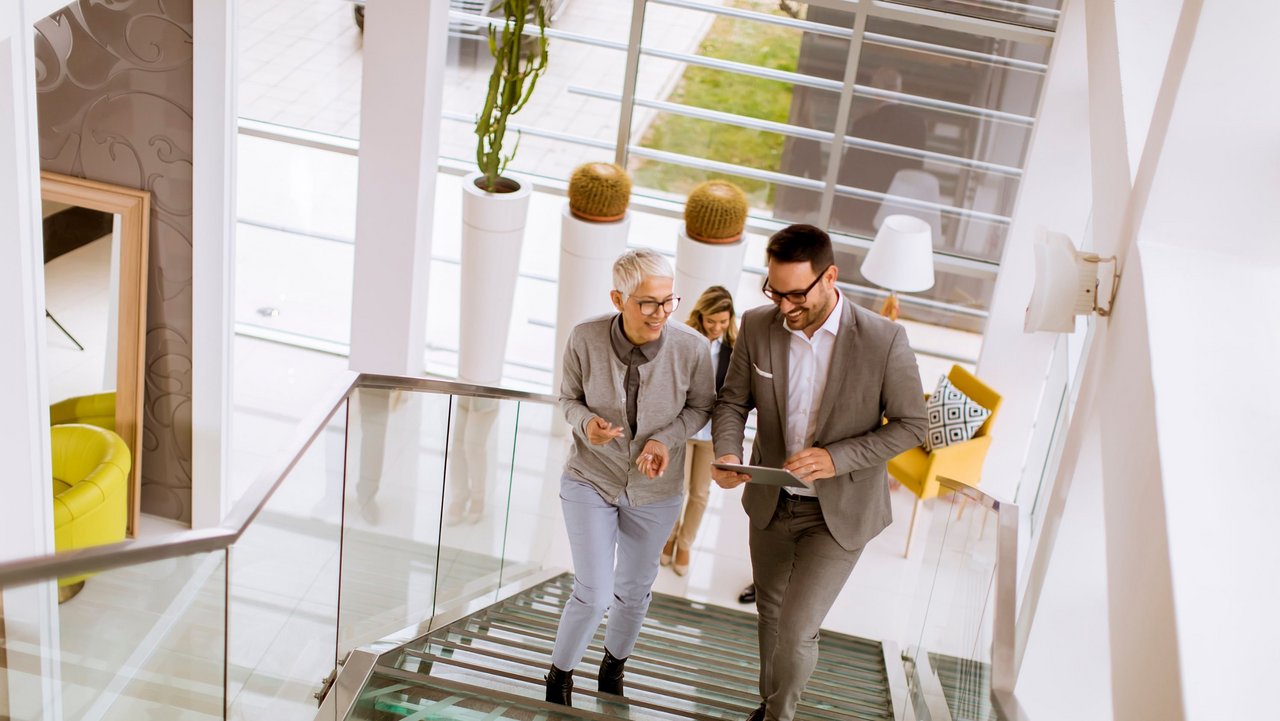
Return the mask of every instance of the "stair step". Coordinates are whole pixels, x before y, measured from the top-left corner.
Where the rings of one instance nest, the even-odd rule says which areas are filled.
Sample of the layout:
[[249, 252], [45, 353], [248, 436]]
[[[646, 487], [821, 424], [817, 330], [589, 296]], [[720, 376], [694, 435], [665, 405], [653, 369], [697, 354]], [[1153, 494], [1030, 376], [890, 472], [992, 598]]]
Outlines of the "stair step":
[[[573, 590], [572, 575], [565, 574], [436, 630], [382, 657], [354, 719], [461, 719], [467, 721], [495, 719], [594, 719], [740, 721], [758, 705], [757, 617], [753, 614], [654, 594], [641, 634], [626, 667], [626, 699], [595, 693], [596, 671], [603, 654], [603, 624], [576, 672], [573, 710], [543, 703], [544, 682], [563, 606]], [[820, 659], [796, 715], [808, 721], [888, 721], [894, 716], [880, 643], [825, 632], [820, 639]]]

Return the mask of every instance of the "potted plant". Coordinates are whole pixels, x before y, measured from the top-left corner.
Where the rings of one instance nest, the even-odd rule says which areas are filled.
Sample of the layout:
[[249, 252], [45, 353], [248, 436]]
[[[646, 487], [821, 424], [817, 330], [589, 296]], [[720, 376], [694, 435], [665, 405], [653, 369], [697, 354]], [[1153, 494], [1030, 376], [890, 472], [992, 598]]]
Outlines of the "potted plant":
[[[520, 142], [504, 153], [508, 119], [525, 107], [541, 74], [547, 69], [546, 9], [542, 0], [503, 0], [503, 24], [488, 27], [489, 48], [494, 60], [486, 100], [476, 122], [478, 171], [464, 177], [459, 377], [471, 383], [495, 385], [501, 380], [520, 254], [532, 185], [528, 180], [504, 173]], [[537, 34], [524, 38], [527, 23], [536, 23]]]
[[[746, 243], [743, 236], [748, 209], [747, 197], [739, 187], [726, 180], [711, 180], [696, 186], [687, 198], [684, 214], [684, 224], [678, 232], [675, 287], [677, 293], [686, 298], [697, 298], [708, 286], [719, 285], [736, 292], [744, 258]], [[693, 303], [684, 303], [677, 311], [679, 320], [684, 320], [692, 308]]]
[[610, 311], [609, 292], [612, 288], [611, 271], [613, 262], [626, 250], [630, 221], [628, 210], [632, 181], [623, 168], [612, 163], [590, 162], [577, 167], [570, 177], [567, 201], [562, 209], [562, 228], [560, 253], [553, 392], [558, 392], [563, 348], [574, 325], [587, 318]]

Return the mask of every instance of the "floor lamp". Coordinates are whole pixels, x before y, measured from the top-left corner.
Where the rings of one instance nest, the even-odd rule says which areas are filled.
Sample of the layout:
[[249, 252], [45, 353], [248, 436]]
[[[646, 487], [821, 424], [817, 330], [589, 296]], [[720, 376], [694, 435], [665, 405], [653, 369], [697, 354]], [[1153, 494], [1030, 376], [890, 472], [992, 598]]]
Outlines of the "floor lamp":
[[929, 289], [934, 283], [932, 231], [929, 223], [915, 216], [896, 214], [883, 219], [871, 248], [861, 266], [862, 275], [875, 284], [890, 291], [881, 310], [881, 314], [896, 321], [899, 314], [898, 292], [919, 292]]

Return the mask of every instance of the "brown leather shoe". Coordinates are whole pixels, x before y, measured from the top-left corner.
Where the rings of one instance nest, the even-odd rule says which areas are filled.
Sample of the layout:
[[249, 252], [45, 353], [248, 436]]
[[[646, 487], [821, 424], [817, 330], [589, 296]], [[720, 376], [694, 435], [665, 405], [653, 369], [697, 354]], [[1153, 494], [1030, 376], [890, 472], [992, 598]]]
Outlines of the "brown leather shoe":
[[738, 597], [739, 603], [746, 604], [750, 604], [756, 602], [756, 588], [754, 583], [752, 583], [743, 590]]
[[748, 716], [746, 721], [764, 721], [765, 717], [766, 707], [763, 703]]

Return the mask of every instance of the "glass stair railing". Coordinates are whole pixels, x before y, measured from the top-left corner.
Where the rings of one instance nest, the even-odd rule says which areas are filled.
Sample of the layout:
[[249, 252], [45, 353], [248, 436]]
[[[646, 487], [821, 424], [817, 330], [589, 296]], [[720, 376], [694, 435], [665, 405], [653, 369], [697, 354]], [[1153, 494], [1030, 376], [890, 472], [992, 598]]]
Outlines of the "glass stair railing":
[[[555, 483], [564, 463], [565, 441], [553, 432], [556, 413], [553, 397], [432, 380], [350, 373], [302, 424], [288, 447], [218, 527], [0, 564], [0, 720], [163, 718], [299, 721], [474, 719], [742, 720], [759, 704], [756, 615], [656, 594], [628, 668], [626, 699], [595, 693], [604, 636], [601, 629], [577, 672], [573, 710], [543, 703], [543, 684], [571, 577], [543, 567], [560, 525]], [[1026, 719], [1012, 694], [1016, 663], [1014, 608], [1018, 510], [964, 485], [942, 480], [950, 493], [935, 500], [915, 597], [883, 600], [912, 603], [902, 632], [882, 643], [823, 632], [820, 658], [796, 717], [805, 721], [917, 719], [974, 721]], [[91, 575], [80, 595], [58, 606], [57, 579]]]
[[[626, 699], [596, 693], [595, 680], [603, 649], [603, 627], [575, 675], [574, 709], [569, 710], [542, 702], [543, 678], [548, 666], [560, 612], [572, 588], [572, 576], [565, 574], [440, 628], [381, 656], [349, 719], [363, 720], [588, 718], [742, 720], [759, 704], [755, 615], [655, 594], [638, 643], [626, 666]], [[820, 642], [820, 659], [796, 717], [818, 721], [894, 719], [883, 650], [880, 643], [824, 632]]]

